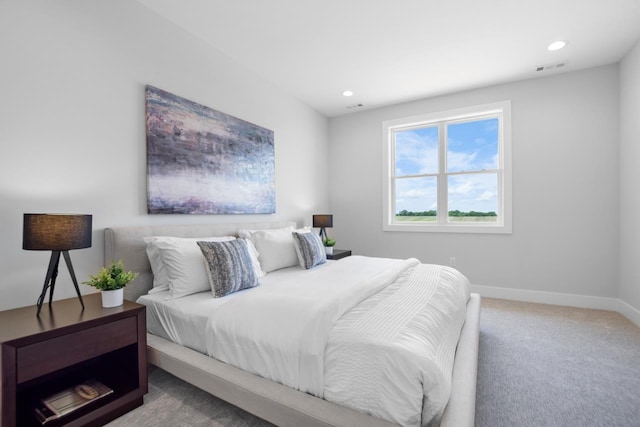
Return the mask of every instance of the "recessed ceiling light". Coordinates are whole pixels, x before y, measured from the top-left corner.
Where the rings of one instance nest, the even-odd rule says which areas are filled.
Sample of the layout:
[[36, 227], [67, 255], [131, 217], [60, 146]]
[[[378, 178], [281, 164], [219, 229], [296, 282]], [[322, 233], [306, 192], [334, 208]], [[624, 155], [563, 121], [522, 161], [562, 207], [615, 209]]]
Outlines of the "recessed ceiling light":
[[555, 51], [564, 48], [567, 44], [567, 42], [565, 41], [559, 40], [561, 41], [557, 41], [550, 44], [547, 49], [550, 51]]
[[342, 95], [346, 97], [349, 97], [354, 95], [354, 92], [350, 90], [346, 90], [342, 92]]

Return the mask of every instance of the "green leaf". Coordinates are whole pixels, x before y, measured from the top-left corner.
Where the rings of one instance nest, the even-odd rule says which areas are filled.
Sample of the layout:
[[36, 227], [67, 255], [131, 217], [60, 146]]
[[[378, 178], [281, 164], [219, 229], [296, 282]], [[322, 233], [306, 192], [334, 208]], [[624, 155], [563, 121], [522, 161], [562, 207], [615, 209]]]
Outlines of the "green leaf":
[[82, 283], [96, 288], [102, 291], [115, 290], [123, 288], [131, 281], [137, 277], [138, 273], [130, 272], [132, 271], [125, 272], [122, 260], [116, 262], [112, 262], [108, 268], [104, 267], [99, 271], [97, 275], [89, 275], [90, 279]]

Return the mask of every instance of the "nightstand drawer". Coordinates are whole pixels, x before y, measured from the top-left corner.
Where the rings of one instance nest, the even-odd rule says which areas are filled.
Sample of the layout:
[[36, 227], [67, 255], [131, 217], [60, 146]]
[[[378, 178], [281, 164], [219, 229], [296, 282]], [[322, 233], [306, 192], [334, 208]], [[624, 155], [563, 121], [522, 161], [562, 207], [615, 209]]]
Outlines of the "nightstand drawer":
[[53, 371], [67, 367], [129, 345], [137, 343], [137, 318], [133, 316], [113, 322], [47, 340], [26, 346], [17, 348], [17, 383], [19, 384]]

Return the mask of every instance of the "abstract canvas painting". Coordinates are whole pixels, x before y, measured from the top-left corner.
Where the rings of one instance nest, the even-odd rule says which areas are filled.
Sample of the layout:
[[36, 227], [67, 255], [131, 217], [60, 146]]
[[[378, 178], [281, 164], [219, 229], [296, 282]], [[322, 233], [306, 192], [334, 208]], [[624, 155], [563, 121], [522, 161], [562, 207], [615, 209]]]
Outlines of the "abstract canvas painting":
[[151, 86], [145, 86], [148, 183], [148, 213], [153, 214], [268, 214], [275, 213], [275, 160], [273, 131], [261, 127], [180, 97]]

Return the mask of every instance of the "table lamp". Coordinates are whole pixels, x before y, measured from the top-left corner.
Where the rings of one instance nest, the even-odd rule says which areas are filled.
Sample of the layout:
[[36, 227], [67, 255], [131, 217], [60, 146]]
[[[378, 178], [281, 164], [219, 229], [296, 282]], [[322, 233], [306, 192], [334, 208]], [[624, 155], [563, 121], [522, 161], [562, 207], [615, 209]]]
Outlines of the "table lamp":
[[319, 233], [322, 241], [324, 242], [327, 238], [326, 228], [331, 228], [333, 224], [333, 219], [331, 214], [317, 214], [313, 216], [313, 228], [321, 228]]
[[92, 241], [92, 215], [80, 214], [39, 214], [25, 213], [23, 224], [23, 250], [48, 250], [52, 252], [43, 288], [37, 302], [37, 316], [39, 316], [47, 290], [50, 289], [49, 302], [50, 308], [55, 287], [55, 283], [58, 273], [58, 267], [61, 253], [64, 258], [83, 309], [84, 305], [68, 251], [71, 250], [91, 247]]

